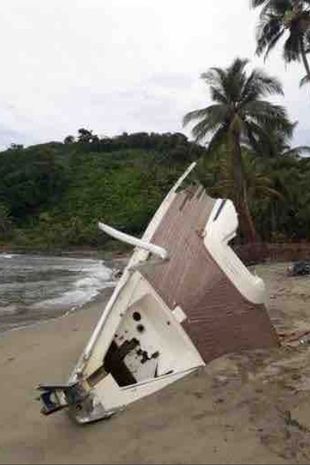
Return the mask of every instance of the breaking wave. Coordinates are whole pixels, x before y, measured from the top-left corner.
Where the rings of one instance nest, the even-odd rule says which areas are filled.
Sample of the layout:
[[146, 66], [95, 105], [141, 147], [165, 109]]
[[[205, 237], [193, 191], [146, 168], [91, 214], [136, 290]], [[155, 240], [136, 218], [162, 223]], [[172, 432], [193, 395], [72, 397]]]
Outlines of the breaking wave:
[[101, 260], [81, 259], [32, 255], [8, 254], [4, 253], [0, 255], [0, 332], [18, 326], [23, 326], [31, 321], [54, 317], [72, 310], [81, 306], [95, 298], [103, 289], [114, 286], [113, 269]]

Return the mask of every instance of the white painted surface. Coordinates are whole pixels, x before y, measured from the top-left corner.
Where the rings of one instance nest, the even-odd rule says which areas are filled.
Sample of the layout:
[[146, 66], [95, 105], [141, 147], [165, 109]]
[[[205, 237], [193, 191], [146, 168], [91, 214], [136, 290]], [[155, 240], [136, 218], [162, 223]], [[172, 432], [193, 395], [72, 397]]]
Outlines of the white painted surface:
[[180, 323], [184, 322], [187, 318], [186, 314], [180, 306], [177, 306], [172, 312], [173, 315], [176, 320]]
[[163, 248], [149, 242], [147, 242], [129, 235], [115, 229], [103, 223], [99, 222], [98, 225], [101, 230], [110, 236], [116, 239], [134, 246], [136, 246], [154, 254], [165, 260], [168, 258], [168, 252]]
[[[171, 311], [160, 297], [154, 290], [145, 278], [137, 271], [132, 276], [129, 283], [125, 287], [110, 315], [107, 319], [104, 328], [99, 336], [91, 357], [84, 368], [84, 373], [86, 377], [95, 371], [102, 365], [103, 359], [114, 337], [115, 333], [119, 334], [123, 327], [128, 325], [127, 329], [127, 340], [130, 337], [138, 337], [146, 344], [153, 344], [153, 348], [149, 348], [149, 350], [157, 350], [153, 339], [157, 339], [157, 346], [166, 347], [166, 355], [162, 362], [161, 373], [164, 369], [162, 365], [169, 366], [169, 359], [173, 357], [176, 370], [183, 370], [193, 365], [200, 365], [204, 363], [197, 350], [181, 326], [173, 316]], [[144, 312], [143, 319], [146, 319], [150, 327], [147, 333], [142, 335], [132, 331], [135, 325], [130, 323], [132, 315], [134, 311]], [[179, 360], [180, 351], [183, 351], [186, 360], [181, 362]], [[171, 324], [166, 325], [167, 321]]]
[[111, 375], [109, 375], [100, 382], [96, 387], [95, 392], [95, 396], [104, 408], [107, 411], [124, 407], [129, 404], [154, 393], [195, 371], [198, 367], [192, 367], [194, 368], [181, 372], [180, 372], [159, 378], [153, 379], [143, 383], [124, 388], [119, 388], [119, 387]]
[[[103, 407], [106, 412], [122, 407], [140, 398], [149, 395], [183, 377], [205, 364], [196, 348], [180, 324], [165, 303], [140, 273], [136, 271], [132, 276], [130, 280], [106, 321], [104, 328], [98, 338], [96, 345], [88, 362], [84, 368], [83, 374], [86, 379], [102, 365], [106, 353], [113, 339], [120, 345], [124, 339], [138, 338], [141, 349], [151, 355], [158, 350], [159, 356], [155, 360], [151, 358], [150, 362], [142, 365], [137, 358], [135, 351], [125, 357], [124, 362], [138, 382], [132, 385], [123, 387], [119, 386], [111, 373], [102, 379], [92, 388], [92, 392], [96, 399]], [[144, 324], [145, 330], [142, 334], [137, 332], [137, 324]], [[133, 318], [134, 312], [140, 312], [141, 320], [137, 323]]]
[[255, 304], [261, 304], [266, 302], [266, 294], [265, 285], [262, 279], [252, 274], [233, 251], [229, 245], [229, 241], [235, 237], [238, 226], [238, 216], [232, 201], [227, 200], [218, 217], [215, 219], [219, 209], [222, 203], [222, 199], [218, 199], [214, 206], [204, 231], [204, 244], [212, 257], [237, 289], [247, 300]]

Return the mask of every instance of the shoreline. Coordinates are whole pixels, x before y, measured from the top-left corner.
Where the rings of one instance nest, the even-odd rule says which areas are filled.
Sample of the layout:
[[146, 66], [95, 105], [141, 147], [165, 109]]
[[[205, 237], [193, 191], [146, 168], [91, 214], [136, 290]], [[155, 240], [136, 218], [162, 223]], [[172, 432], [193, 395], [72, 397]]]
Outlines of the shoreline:
[[[303, 240], [298, 242], [291, 241], [283, 242], [259, 242], [252, 244], [237, 244], [232, 248], [245, 264], [250, 265], [264, 263], [296, 261], [301, 260], [310, 260], [310, 241]], [[48, 249], [30, 249], [21, 247], [17, 247], [11, 244], [0, 244], [0, 254], [23, 254], [62, 257], [81, 259], [105, 260], [107, 263], [128, 261], [132, 253], [133, 248], [129, 246], [121, 245], [108, 249], [86, 246], [61, 249], [56, 248]]]
[[71, 315], [77, 313], [86, 311], [90, 308], [97, 304], [101, 305], [104, 301], [105, 305], [112, 294], [114, 290], [115, 286], [110, 286], [105, 288], [101, 289], [99, 293], [87, 302], [85, 303], [58, 314], [54, 316], [47, 316], [41, 319], [35, 319], [27, 324], [20, 325], [0, 331], [0, 339], [8, 334], [17, 332], [33, 328], [39, 327], [47, 323], [55, 321], [66, 318]]
[[34, 249], [15, 246], [11, 244], [0, 244], [0, 254], [6, 254], [37, 255], [48, 256], [65, 257], [81, 259], [98, 259], [110, 261], [113, 260], [122, 260], [128, 258], [132, 252], [129, 248], [124, 251], [124, 248], [114, 249], [102, 249], [94, 247], [83, 247], [60, 249], [56, 248], [48, 249]]
[[[32, 304], [24, 304], [12, 303], [4, 306], [0, 315], [0, 337], [9, 332], [16, 331], [44, 323], [44, 322], [60, 318], [88, 307], [88, 305], [98, 302], [107, 295], [111, 295], [117, 281], [114, 274], [119, 270], [123, 270], [129, 259], [124, 256], [111, 260], [104, 260], [94, 259], [98, 264], [102, 263], [106, 269], [110, 269], [111, 277], [106, 281], [102, 282], [100, 286], [93, 290], [78, 301], [71, 301], [60, 303], [55, 306], [44, 306], [44, 302], [40, 306], [40, 302]], [[86, 268], [88, 264], [87, 260], [93, 260], [85, 257], [81, 258], [72, 257], [73, 260], [79, 260], [79, 266], [83, 267], [83, 260], [86, 260]], [[71, 288], [73, 293], [75, 288], [73, 284]], [[60, 258], [69, 258], [62, 256]], [[94, 266], [97, 266], [95, 262]]]

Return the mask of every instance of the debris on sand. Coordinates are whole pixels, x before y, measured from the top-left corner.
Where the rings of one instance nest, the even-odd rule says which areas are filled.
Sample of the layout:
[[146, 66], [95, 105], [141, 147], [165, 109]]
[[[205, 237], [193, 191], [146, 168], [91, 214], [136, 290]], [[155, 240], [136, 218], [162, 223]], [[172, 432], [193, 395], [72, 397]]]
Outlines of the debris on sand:
[[299, 261], [289, 266], [287, 272], [288, 272], [288, 276], [305, 276], [310, 275], [310, 262], [304, 261]]

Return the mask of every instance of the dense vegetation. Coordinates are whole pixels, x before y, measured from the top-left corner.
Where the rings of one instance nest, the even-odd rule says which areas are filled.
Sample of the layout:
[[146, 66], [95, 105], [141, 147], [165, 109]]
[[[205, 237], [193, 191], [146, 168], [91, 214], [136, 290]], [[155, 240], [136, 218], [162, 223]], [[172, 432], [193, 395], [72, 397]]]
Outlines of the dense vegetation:
[[[85, 131], [81, 131], [77, 140], [72, 137], [66, 139], [66, 143], [53, 142], [26, 148], [15, 146], [0, 154], [0, 236], [3, 244], [9, 243], [13, 246], [36, 250], [89, 246], [109, 248], [113, 245], [105, 235], [99, 231], [96, 224], [98, 220], [102, 220], [120, 229], [136, 235], [141, 233], [172, 183], [192, 160], [199, 160], [196, 176], [203, 182], [212, 195], [234, 196], [234, 182], [225, 145], [220, 146], [211, 154], [203, 147], [188, 141], [184, 134], [126, 134], [113, 138], [100, 139], [87, 131], [89, 138], [85, 140]], [[242, 154], [250, 206], [261, 240], [298, 240], [310, 238], [310, 159], [300, 157], [289, 152], [270, 157], [260, 158], [244, 146]]]
[[34, 249], [105, 244], [107, 238], [97, 229], [97, 221], [102, 220], [132, 234], [140, 234], [167, 191], [189, 161], [199, 158], [205, 152], [203, 148], [189, 142], [183, 134], [125, 134], [111, 139], [87, 138], [85, 134], [90, 132], [81, 129], [77, 142], [72, 138], [66, 138], [65, 143], [54, 142], [26, 148], [15, 146], [0, 154], [0, 236], [3, 243], [8, 241], [17, 246]]

